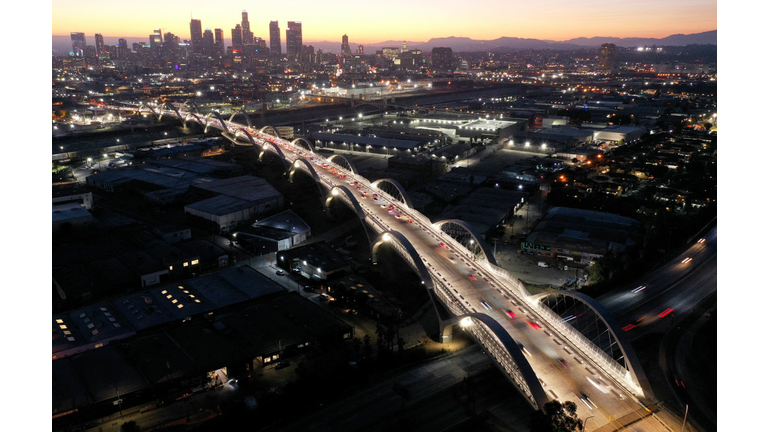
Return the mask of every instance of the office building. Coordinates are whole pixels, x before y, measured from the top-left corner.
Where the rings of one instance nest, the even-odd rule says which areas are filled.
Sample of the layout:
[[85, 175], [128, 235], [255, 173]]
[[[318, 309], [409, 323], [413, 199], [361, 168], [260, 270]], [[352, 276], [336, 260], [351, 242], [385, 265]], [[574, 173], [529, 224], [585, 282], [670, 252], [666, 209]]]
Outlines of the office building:
[[76, 32], [72, 32], [71, 34], [72, 50], [72, 54], [76, 57], [85, 57], [86, 42], [84, 33]]
[[302, 32], [302, 26], [301, 22], [297, 22], [289, 21], [286, 31], [286, 53], [290, 56], [297, 58], [301, 56], [303, 47]]
[[601, 45], [599, 56], [599, 70], [602, 72], [610, 72], [614, 69], [615, 53], [616, 48], [615, 44], [608, 43]]
[[97, 54], [100, 55], [104, 50], [104, 44], [103, 35], [101, 34], [95, 34], [95, 41]]
[[232, 47], [238, 49], [242, 49], [243, 46], [242, 29], [240, 25], [241, 24], [237, 24], [234, 29], [233, 28], [231, 32], [232, 38]]
[[[163, 40], [162, 35], [162, 33], [160, 29], [155, 29], [153, 33], [154, 34], [149, 35], [149, 39], [150, 49], [151, 47], [154, 51], [155, 50], [159, 49], [162, 45]], [[97, 46], [97, 50], [98, 52], [98, 48]]]
[[449, 71], [453, 70], [452, 59], [453, 61], [452, 49], [449, 47], [434, 47], [431, 54], [432, 68], [433, 71]]
[[252, 45], [254, 36], [250, 29], [250, 25], [248, 19], [248, 15], [247, 11], [243, 11], [242, 14], [242, 24], [241, 22], [242, 33], [243, 45]]
[[349, 46], [348, 35], [344, 34], [342, 37], [341, 52], [342, 56], [351, 56], [352, 54], [351, 50]]
[[196, 19], [191, 19], [190, 24], [190, 31], [191, 39], [192, 51], [196, 53], [202, 53], [203, 45], [203, 35], [202, 30], [201, 21]]
[[282, 55], [281, 44], [280, 31], [278, 21], [271, 21], [269, 26], [270, 44], [270, 49], [272, 54], [278, 55]]
[[203, 48], [202, 53], [206, 56], [214, 56], [215, 46], [213, 33], [211, 29], [206, 29], [203, 35]]
[[214, 54], [217, 56], [224, 54], [224, 48], [223, 29], [214, 29], [214, 43], [215, 49]]

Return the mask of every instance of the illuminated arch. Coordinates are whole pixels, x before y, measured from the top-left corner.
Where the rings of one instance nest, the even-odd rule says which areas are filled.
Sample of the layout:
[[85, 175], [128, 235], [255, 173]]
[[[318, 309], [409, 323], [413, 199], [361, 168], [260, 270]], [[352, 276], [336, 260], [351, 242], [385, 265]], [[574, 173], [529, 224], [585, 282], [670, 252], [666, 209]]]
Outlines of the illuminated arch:
[[[405, 204], [408, 208], [413, 209], [413, 204], [405, 190], [396, 180], [387, 178], [372, 181], [372, 185], [376, 187], [383, 192], [390, 195], [392, 197]], [[383, 183], [385, 185], [391, 185], [385, 190], [379, 185]], [[395, 193], [399, 195], [399, 198], [392, 194]]]
[[[432, 224], [437, 228], [453, 237], [452, 233], [446, 230], [444, 227], [450, 227], [457, 224], [459, 235], [470, 236], [476, 245], [480, 252], [489, 263], [498, 266], [491, 249], [483, 239], [483, 237], [469, 224], [463, 221], [456, 219], [448, 219], [435, 222]], [[466, 249], [471, 253], [474, 254], [477, 253], [460, 240], [456, 240]]]
[[[309, 162], [302, 158], [297, 158], [293, 163], [290, 169], [289, 175], [289, 179], [292, 183], [293, 181], [294, 174], [298, 168], [308, 173], [319, 186], [321, 184], [321, 180], [319, 176], [313, 166]], [[269, 145], [268, 143], [264, 146]]]
[[372, 261], [375, 265], [378, 261], [378, 250], [382, 244], [391, 244], [395, 249], [416, 272], [421, 278], [423, 283], [428, 290], [434, 289], [434, 285], [428, 270], [421, 259], [416, 250], [403, 234], [397, 231], [391, 230], [380, 233], [373, 244], [372, 249]]
[[[552, 312], [550, 325], [570, 328], [579, 332], [575, 336], [583, 342], [588, 342], [601, 353], [600, 358], [612, 365], [606, 370], [620, 373], [614, 374], [641, 395], [650, 391], [650, 385], [638, 359], [629, 341], [608, 310], [596, 300], [579, 292], [565, 291], [559, 290], [532, 295], [531, 299], [539, 302], [542, 308]], [[566, 331], [561, 331], [566, 335], [573, 334]]]
[[245, 109], [235, 110], [233, 109], [232, 115], [230, 116], [229, 121], [232, 122], [235, 117], [239, 114], [243, 114], [246, 120], [246, 122], [249, 128], [252, 128], [253, 126], [251, 122], [250, 118]]
[[164, 107], [168, 108], [174, 112], [179, 120], [183, 122], [182, 123], [186, 128], [186, 123], [184, 118], [180, 113], [178, 109], [171, 103], [167, 101], [160, 105], [161, 111], [161, 113], [159, 119], [160, 121], [162, 118], [162, 108]]
[[299, 137], [301, 138], [296, 138], [295, 140], [291, 141], [291, 144], [295, 146], [299, 146], [306, 149], [313, 153], [315, 152], [315, 148], [313, 144], [304, 138]]
[[146, 109], [150, 111], [158, 120], [158, 122], [161, 118], [162, 114], [158, 114], [158, 112], [151, 107], [142, 103], [141, 102], [138, 108], [140, 114], [142, 109]]
[[219, 112], [214, 110], [207, 114], [205, 118], [205, 122], [204, 133], [208, 133], [209, 123], [211, 116], [215, 117], [220, 123], [222, 128], [225, 133], [229, 133], [229, 128], [227, 124], [224, 120]]
[[[257, 143], [253, 137], [252, 137], [248, 131], [243, 128], [234, 128], [234, 134], [229, 133], [224, 135], [229, 138], [230, 134], [232, 136], [231, 141], [237, 145], [242, 145], [240, 146], [247, 145], [241, 143], [237, 141], [237, 137], [243, 135], [247, 138], [251, 146], [256, 150], [256, 148], [261, 149], [262, 146]], [[261, 159], [261, 154], [258, 158]]]
[[457, 317], [457, 321], [462, 329], [468, 333], [482, 345], [500, 369], [506, 372], [505, 375], [522, 394], [534, 409], [541, 410], [550, 399], [546, 394], [538, 378], [517, 343], [505, 329], [494, 319], [483, 313], [471, 313]]
[[[276, 154], [280, 158], [284, 164], [287, 170], [292, 167], [289, 166], [290, 162], [286, 158], [279, 146], [268, 143], [264, 143], [261, 147], [261, 151], [258, 157], [260, 161], [261, 161], [265, 153], [269, 151]], [[245, 133], [253, 143], [254, 147], [257, 145], [253, 139], [247, 131], [243, 132]]]
[[365, 221], [366, 215], [361, 206], [358, 200], [352, 192], [347, 187], [338, 185], [332, 187], [325, 201], [325, 207], [328, 208], [333, 198], [338, 196], [340, 198], [351, 207], [361, 221]]
[[282, 138], [279, 133], [273, 126], [268, 125], [263, 127], [259, 130], [259, 134], [260, 133], [268, 134], [281, 139]]
[[357, 168], [354, 165], [348, 158], [343, 155], [339, 154], [334, 154], [327, 158], [328, 162], [333, 162], [337, 164], [351, 172], [355, 175], [359, 175]]
[[196, 104], [193, 100], [189, 99], [184, 102], [180, 107], [183, 112], [185, 107], [190, 107], [195, 110], [193, 111], [188, 108], [186, 114], [184, 118], [184, 127], [186, 127], [187, 121], [191, 116], [196, 120], [198, 124], [202, 126], [204, 123], [200, 120], [199, 116], [200, 112]]

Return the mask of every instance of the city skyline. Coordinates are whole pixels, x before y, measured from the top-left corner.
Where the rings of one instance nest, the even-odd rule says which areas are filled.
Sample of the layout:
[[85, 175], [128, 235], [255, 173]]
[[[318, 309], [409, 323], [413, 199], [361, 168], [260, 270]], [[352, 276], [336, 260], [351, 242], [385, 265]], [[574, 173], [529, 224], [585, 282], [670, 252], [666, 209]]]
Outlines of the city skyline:
[[[345, 33], [350, 35], [350, 41], [359, 44], [379, 43], [389, 40], [424, 40], [450, 36], [490, 40], [502, 37], [512, 37], [559, 41], [582, 37], [638, 37], [661, 38], [675, 34], [693, 34], [717, 29], [717, 4], [715, 0], [693, 0], [651, 1], [640, 4], [619, 4], [605, 0], [590, 0], [576, 6], [563, 0], [546, 0], [535, 5], [499, 4], [491, 0], [482, 0], [473, 4], [473, 10], [478, 11], [478, 18], [464, 23], [466, 4], [453, 0], [441, 3], [439, 8], [432, 2], [414, 4], [398, 0], [389, 3], [387, 9], [352, 9], [335, 0], [318, 9], [315, 3], [300, 0], [289, 10], [279, 6], [267, 4], [251, 11], [234, 2], [203, 3], [185, 2], [181, 5], [172, 2], [158, 3], [139, 0], [127, 8], [121, 5], [88, 0], [74, 4], [53, 0], [52, 5], [52, 35], [64, 36], [74, 32], [81, 32], [91, 36], [98, 33], [106, 37], [147, 38], [147, 29], [158, 29], [178, 35], [183, 39], [189, 39], [189, 23], [191, 19], [201, 20], [203, 29], [223, 29], [226, 33], [241, 21], [241, 12], [248, 12], [253, 36], [269, 40], [269, 21], [278, 21], [283, 32], [288, 21], [303, 22], [303, 38], [306, 43], [337, 40]], [[147, 11], [150, 7], [154, 17], [163, 17], [156, 20], [147, 20]]]

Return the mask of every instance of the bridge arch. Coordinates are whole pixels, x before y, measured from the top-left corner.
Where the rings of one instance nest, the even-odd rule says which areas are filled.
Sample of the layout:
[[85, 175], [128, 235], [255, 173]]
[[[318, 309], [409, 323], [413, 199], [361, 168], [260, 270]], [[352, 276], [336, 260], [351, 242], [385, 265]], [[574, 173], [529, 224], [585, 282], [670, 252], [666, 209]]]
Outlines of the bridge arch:
[[301, 137], [291, 141], [292, 146], [293, 145], [300, 146], [313, 153], [315, 152], [315, 148], [313, 144], [309, 141], [304, 138], [301, 138]]
[[405, 190], [396, 180], [387, 178], [372, 181], [372, 185], [376, 187], [383, 192], [388, 194], [394, 198], [405, 204], [408, 208], [413, 209], [413, 204]]
[[300, 169], [304, 171], [310, 175], [318, 186], [319, 188], [321, 184], [321, 180], [317, 172], [314, 168], [311, 163], [302, 158], [297, 158], [293, 163], [290, 168], [289, 175], [289, 181], [293, 182], [294, 173]]
[[381, 232], [375, 240], [372, 247], [372, 261], [375, 265], [378, 261], [378, 250], [382, 245], [387, 244], [394, 246], [395, 249], [417, 273], [421, 278], [423, 283], [428, 290], [434, 290], [434, 285], [428, 270], [422, 260], [413, 246], [402, 233], [392, 230]]
[[332, 187], [325, 201], [325, 207], [328, 209], [333, 198], [338, 196], [343, 201], [353, 209], [361, 221], [365, 221], [366, 216], [358, 200], [352, 192], [347, 187], [338, 185]]
[[246, 122], [249, 128], [252, 128], [253, 126], [251, 122], [250, 118], [245, 109], [235, 110], [233, 109], [232, 115], [230, 116], [229, 121], [232, 122], [235, 117], [239, 114], [243, 114], [243, 116], [246, 120]]
[[158, 120], [158, 122], [161, 118], [162, 114], [158, 114], [156, 110], [142, 102], [141, 104], [140, 102], [138, 109], [139, 113], [141, 113], [142, 109], [146, 109], [150, 111]]
[[268, 134], [281, 139], [282, 138], [279, 133], [273, 126], [269, 125], [263, 127], [259, 130], [259, 134], [260, 133]]
[[184, 110], [185, 107], [190, 107], [194, 109], [194, 111], [188, 109], [186, 114], [183, 119], [185, 129], [187, 126], [187, 120], [191, 117], [198, 121], [196, 122], [202, 126], [204, 123], [200, 120], [199, 116], [200, 112], [196, 104], [192, 99], [188, 99], [180, 106], [181, 110]]
[[161, 113], [158, 120], [162, 120], [163, 112], [163, 108], [167, 108], [174, 112], [179, 120], [183, 122], [182, 123], [186, 128], [186, 123], [184, 118], [180, 113], [178, 109], [171, 103], [168, 101], [164, 102], [160, 105], [160, 107]]
[[[265, 153], [269, 151], [276, 154], [280, 158], [284, 164], [286, 169], [287, 170], [291, 168], [290, 163], [286, 158], [279, 146], [268, 143], [264, 143], [261, 147], [261, 151], [258, 156], [259, 160], [261, 161]], [[247, 131], [244, 131], [254, 145], [257, 145], [253, 139]]]
[[512, 383], [525, 397], [529, 404], [536, 410], [542, 410], [544, 406], [550, 399], [546, 394], [539, 380], [518, 344], [504, 328], [494, 319], [483, 313], [471, 313], [457, 317], [458, 325], [479, 342], [483, 341], [487, 343], [481, 343], [499, 368], [506, 371], [506, 376]]
[[357, 168], [354, 165], [346, 156], [339, 154], [334, 154], [327, 158], [328, 162], [333, 162], [341, 166], [351, 172], [355, 175], [359, 175]]
[[491, 264], [498, 266], [491, 249], [484, 240], [482, 236], [469, 224], [459, 219], [449, 219], [436, 222], [432, 224], [437, 228], [449, 235], [471, 253], [475, 254], [479, 253]]
[[584, 294], [577, 292], [558, 290], [532, 295], [531, 300], [539, 302], [543, 310], [551, 313], [550, 318], [562, 328], [562, 333], [588, 343], [604, 364], [611, 365], [607, 369], [640, 395], [650, 394], [651, 388], [637, 356], [629, 341], [608, 310], [596, 300]]
[[221, 124], [224, 132], [227, 133], [229, 132], [229, 128], [227, 124], [221, 115], [218, 111], [214, 110], [207, 114], [205, 118], [205, 122], [204, 133], [207, 133], [209, 127], [210, 119], [213, 115]]
[[[237, 142], [237, 137], [243, 135], [247, 138], [250, 143], [254, 148], [255, 151], [256, 147], [261, 148], [261, 145], [259, 145], [248, 131], [243, 128], [234, 128], [234, 134], [230, 133], [225, 135], [228, 139], [230, 134], [232, 136], [231, 140], [234, 144], [239, 145], [245, 145]], [[261, 156], [258, 157], [261, 159]]]

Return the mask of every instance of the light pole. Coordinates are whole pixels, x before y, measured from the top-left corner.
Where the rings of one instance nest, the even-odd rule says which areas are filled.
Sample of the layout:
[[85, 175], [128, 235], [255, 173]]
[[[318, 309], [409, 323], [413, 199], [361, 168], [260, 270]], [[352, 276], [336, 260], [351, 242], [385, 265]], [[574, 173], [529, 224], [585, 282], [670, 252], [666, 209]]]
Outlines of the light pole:
[[587, 417], [584, 421], [584, 424], [583, 424], [585, 432], [587, 430], [586, 427], [587, 421], [590, 419], [594, 417], [595, 416], [591, 416]]

